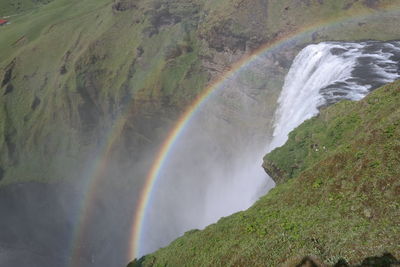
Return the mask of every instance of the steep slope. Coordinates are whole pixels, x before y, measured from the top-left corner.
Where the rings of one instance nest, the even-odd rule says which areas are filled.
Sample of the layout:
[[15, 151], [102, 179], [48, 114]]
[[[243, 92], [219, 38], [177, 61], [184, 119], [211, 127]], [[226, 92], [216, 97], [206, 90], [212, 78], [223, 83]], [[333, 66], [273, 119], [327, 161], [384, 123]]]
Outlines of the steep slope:
[[343, 101], [321, 111], [320, 115], [305, 122], [292, 132], [286, 145], [271, 152], [266, 159], [284, 170], [295, 163], [297, 172], [289, 172], [291, 179], [287, 179], [262, 198], [249, 210], [224, 218], [202, 231], [192, 230], [166, 247], [133, 263], [145, 266], [181, 266], [185, 265], [198, 266], [254, 265], [261, 266], [267, 263], [271, 266], [275, 266], [293, 257], [310, 254], [317, 256], [327, 263], [335, 263], [342, 257], [352, 264], [359, 262], [366, 256], [377, 255], [387, 251], [399, 257], [398, 247], [400, 238], [399, 226], [400, 152], [400, 109], [398, 104], [400, 100], [400, 80], [379, 89], [359, 102]]
[[[400, 33], [399, 1], [309, 0], [263, 0], [253, 1], [231, 0], [216, 1], [208, 0], [95, 0], [13, 1], [1, 1], [0, 16], [10, 16], [10, 24], [0, 27], [0, 178], [1, 194], [5, 196], [0, 213], [4, 227], [0, 229], [1, 241], [11, 247], [23, 244], [29, 249], [42, 249], [44, 255], [62, 255], [63, 260], [69, 260], [74, 246], [78, 248], [74, 260], [82, 266], [88, 266], [102, 262], [104, 266], [116, 266], [126, 261], [128, 239], [137, 197], [156, 152], [179, 115], [205, 87], [227, 70], [235, 62], [255, 49], [287, 38], [290, 42], [266, 58], [262, 68], [257, 70], [249, 69], [242, 75], [260, 105], [265, 107], [259, 117], [272, 119], [280, 89], [292, 59], [306, 44], [323, 40], [396, 39]], [[42, 182], [79, 181], [72, 185], [72, 194], [48, 194], [52, 187]], [[59, 219], [44, 215], [42, 203], [59, 203], [57, 197], [63, 198], [58, 209], [66, 210], [64, 218]], [[47, 244], [41, 237], [50, 224], [66, 239], [59, 242], [52, 237]], [[243, 92], [236, 90], [224, 99], [233, 106], [222, 118], [230, 117], [232, 109], [238, 114], [236, 102]], [[30, 220], [26, 219], [26, 209], [15, 208], [11, 217], [8, 207], [29, 208]], [[32, 236], [23, 234], [27, 224], [33, 232]], [[257, 119], [249, 123], [255, 128], [262, 123]], [[16, 187], [21, 197], [11, 198]], [[66, 221], [70, 225], [57, 224], [54, 220]], [[89, 202], [87, 215], [82, 203]], [[26, 259], [34, 266], [45, 265]], [[79, 229], [81, 221], [90, 227]], [[261, 121], [267, 128], [271, 121]], [[54, 188], [63, 187], [64, 183], [58, 183]], [[247, 118], [238, 117], [239, 124]], [[299, 39], [290, 39], [300, 33]], [[60, 259], [53, 259], [61, 266]]]
[[[174, 15], [168, 13], [164, 16], [157, 13], [146, 15], [145, 6], [140, 10], [134, 5], [127, 6], [110, 3], [110, 1], [56, 1], [30, 14], [16, 19], [5, 31], [2, 46], [4, 52], [1, 59], [5, 64], [2, 76], [3, 97], [2, 122], [2, 166], [6, 170], [4, 180], [9, 182], [19, 180], [37, 180], [63, 178], [72, 165], [78, 173], [68, 173], [69, 177], [76, 177], [80, 170], [79, 163], [90, 153], [94, 153], [103, 135], [116, 118], [133, 116], [128, 125], [123, 125], [126, 136], [132, 134], [138, 136], [131, 141], [126, 150], [140, 150], [140, 145], [151, 140], [151, 131], [144, 133], [145, 138], [140, 137], [147, 126], [141, 123], [147, 113], [152, 117], [159, 115], [161, 105], [167, 106], [163, 111], [167, 114], [169, 105], [175, 105], [167, 100], [170, 94], [174, 94], [177, 107], [172, 107], [179, 111], [179, 104], [201, 89], [205, 83], [205, 78], [200, 74], [195, 77], [189, 77], [190, 71], [197, 71], [200, 66], [195, 52], [196, 44], [192, 43], [189, 31], [190, 23], [184, 20], [177, 26]], [[150, 40], [148, 37], [153, 30], [152, 22], [158, 27], [171, 26], [166, 30]], [[191, 92], [175, 92], [182, 82], [190, 85]], [[161, 22], [157, 21], [157, 16], [161, 16]], [[189, 8], [183, 12], [193, 12]], [[47, 165], [45, 173], [42, 168]], [[159, 98], [162, 93], [165, 99]]]
[[[209, 82], [226, 70], [232, 63], [259, 46], [305, 28], [332, 20], [343, 21], [332, 27], [328, 24], [305, 34], [303, 39], [289, 45], [272, 59], [265, 80], [261, 83], [259, 99], [265, 99], [269, 103], [275, 103], [290, 61], [305, 43], [322, 40], [375, 39], [395, 39], [398, 35], [399, 27], [391, 27], [400, 19], [396, 14], [396, 3], [392, 1], [354, 1], [350, 0], [332, 1], [242, 1], [236, 0], [219, 2], [202, 0], [184, 1], [177, 0], [164, 2], [156, 1], [127, 0], [75, 1], [58, 0], [49, 2], [33, 1], [5, 2], [1, 13], [9, 16], [11, 3], [19, 5], [23, 11], [11, 19], [11, 24], [1, 28], [0, 50], [1, 105], [0, 118], [0, 161], [2, 184], [32, 180], [38, 181], [68, 178], [77, 178], [93, 155], [98, 153], [99, 144], [106, 142], [110, 131], [114, 132], [116, 142], [113, 150], [119, 164], [126, 159], [141, 159], [144, 148], [155, 147], [164, 138], [167, 130], [177, 116]], [[275, 105], [269, 104], [266, 112], [272, 117]], [[111, 126], [119, 119], [119, 126], [114, 131]]]

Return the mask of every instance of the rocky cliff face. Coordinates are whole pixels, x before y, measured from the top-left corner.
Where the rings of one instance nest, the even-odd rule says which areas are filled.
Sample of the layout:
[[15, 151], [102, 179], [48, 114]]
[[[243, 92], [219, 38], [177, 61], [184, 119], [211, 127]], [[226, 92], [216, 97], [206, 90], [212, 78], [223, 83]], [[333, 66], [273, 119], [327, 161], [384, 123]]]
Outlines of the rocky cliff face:
[[[140, 157], [141, 151], [149, 146], [156, 146], [165, 135], [165, 129], [208, 83], [225, 71], [233, 63], [262, 44], [270, 42], [323, 19], [350, 16], [355, 10], [376, 11], [391, 1], [377, 1], [372, 7], [369, 1], [359, 3], [351, 1], [224, 1], [216, 4], [212, 1], [149, 1], [131, 0], [70, 2], [56, 1], [42, 6], [34, 12], [22, 13], [11, 20], [12, 24], [2, 28], [0, 71], [2, 93], [1, 102], [1, 145], [0, 165], [4, 184], [19, 180], [36, 180], [77, 177], [84, 167], [81, 163], [87, 161], [105, 139], [115, 120], [123, 118], [114, 151], [119, 158]], [[329, 27], [312, 32], [296, 43], [290, 44], [268, 59], [263, 70], [266, 76], [258, 85], [260, 92], [256, 97], [268, 107], [263, 117], [272, 117], [277, 96], [290, 63], [297, 51], [307, 42], [328, 39], [396, 38], [395, 27], [384, 26], [394, 24], [392, 13], [383, 13], [365, 24], [364, 19], [343, 22], [347, 31]], [[298, 10], [303, 10], [316, 15], [308, 16]], [[76, 172], [70, 173], [67, 166], [73, 166]]]
[[285, 171], [279, 168], [274, 162], [267, 159], [264, 159], [262, 166], [267, 174], [273, 179], [276, 184], [281, 184], [288, 180], [288, 176]]
[[[232, 92], [223, 96], [224, 108], [221, 117], [225, 122], [243, 126], [240, 133], [231, 132], [234, 137], [218, 136], [221, 142], [236, 142], [248, 138], [256, 130], [270, 136], [270, 126], [283, 80], [293, 58], [305, 44], [323, 40], [394, 39], [399, 37], [398, 14], [382, 9], [392, 1], [357, 1], [349, 0], [313, 1], [265, 0], [253, 1], [231, 0], [216, 1], [208, 0], [179, 0], [161, 1], [155, 0], [17, 1], [6, 0], [0, 2], [0, 16], [15, 15], [10, 18], [11, 24], [1, 27], [0, 50], [0, 186], [30, 181], [82, 180], [92, 176], [95, 164], [102, 155], [108, 155], [101, 165], [99, 188], [110, 188], [119, 194], [109, 196], [99, 189], [98, 210], [121, 211], [121, 199], [128, 196], [126, 214], [110, 213], [110, 217], [117, 218], [120, 225], [111, 230], [105, 227], [107, 222], [101, 212], [95, 213], [89, 239], [93, 241], [93, 246], [87, 245], [81, 257], [87, 267], [94, 252], [103, 250], [97, 246], [112, 235], [120, 242], [126, 238], [131, 222], [132, 207], [155, 152], [180, 114], [209, 83], [229, 69], [232, 64], [264, 44], [271, 43], [295, 32], [326, 21], [351, 17], [339, 25], [319, 27], [262, 59], [261, 63], [248, 69], [240, 79], [241, 83], [232, 83]], [[254, 101], [250, 117], [242, 117], [237, 103], [243, 96]], [[121, 265], [121, 257], [114, 255], [119, 260], [108, 262], [111, 256], [106, 253], [101, 259], [107, 266]], [[358, 12], [371, 15], [357, 17]], [[209, 116], [216, 115], [211, 108]], [[14, 190], [7, 186], [4, 190]]]

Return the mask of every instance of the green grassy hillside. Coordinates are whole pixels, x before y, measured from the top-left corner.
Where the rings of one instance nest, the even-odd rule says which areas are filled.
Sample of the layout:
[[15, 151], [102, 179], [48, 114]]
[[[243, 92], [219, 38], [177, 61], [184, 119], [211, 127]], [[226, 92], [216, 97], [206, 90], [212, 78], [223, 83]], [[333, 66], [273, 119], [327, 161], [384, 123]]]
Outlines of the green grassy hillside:
[[53, 1], [54, 0], [2, 0], [0, 3], [0, 17], [13, 17], [22, 13], [23, 12], [27, 12], [36, 8], [40, 8], [40, 7], [49, 3]]
[[[144, 1], [140, 6], [129, 5], [125, 8], [110, 1], [67, 1], [59, 0], [11, 20], [12, 24], [2, 28], [0, 63], [4, 64], [1, 72], [3, 93], [0, 99], [2, 107], [0, 112], [1, 122], [0, 157], [1, 167], [6, 170], [3, 183], [31, 180], [43, 180], [78, 176], [80, 164], [95, 147], [114, 119], [124, 115], [131, 122], [123, 128], [130, 134], [148, 137], [135, 139], [127, 149], [138, 150], [152, 139], [152, 132], [141, 133], [146, 122], [132, 122], [140, 120], [150, 120], [159, 115], [162, 106], [166, 106], [163, 113], [168, 114], [168, 108], [178, 111], [203, 88], [208, 76], [201, 73], [197, 54], [198, 46], [191, 33], [191, 23], [196, 17], [185, 18], [178, 24], [173, 21], [175, 13], [166, 15], [166, 25], [157, 25], [157, 13], [150, 15], [151, 10]], [[158, 30], [152, 27], [168, 27], [160, 33], [151, 33]], [[193, 11], [176, 9], [176, 14]], [[78, 173], [69, 173], [72, 165]], [[189, 74], [196, 71], [196, 77]]]
[[[323, 110], [319, 116], [305, 122], [292, 132], [287, 143], [282, 147], [271, 152], [266, 158], [284, 171], [291, 179], [286, 179], [249, 209], [221, 219], [216, 223], [201, 231], [196, 230], [190, 231], [164, 248], [135, 262], [130, 266], [276, 266], [291, 258], [306, 255], [315, 255], [327, 264], [332, 264], [343, 258], [352, 264], [360, 262], [364, 257], [390, 252], [398, 258], [400, 249], [400, 138], [400, 81], [378, 89], [361, 101], [355, 102], [344, 101]], [[293, 172], [293, 164], [297, 166]]]
[[[271, 70], [266, 75], [274, 76], [263, 84], [260, 98], [269, 103], [275, 103], [290, 61], [298, 50], [307, 43], [320, 40], [397, 39], [400, 33], [400, 27], [391, 27], [400, 21], [395, 9], [381, 9], [398, 1], [355, 1], [349, 0], [331, 1], [250, 1], [228, 0], [221, 1], [199, 0], [146, 1], [142, 0], [97, 0], [7, 1], [0, 3], [0, 16], [15, 15], [9, 18], [11, 23], [0, 28], [0, 171], [0, 184], [34, 180], [38, 181], [77, 178], [85, 167], [90, 155], [97, 154], [99, 145], [115, 120], [123, 117], [114, 151], [119, 160], [140, 158], [143, 150], [149, 146], [157, 146], [166, 135], [167, 130], [182, 111], [210, 82], [233, 63], [253, 49], [310, 25], [318, 25], [328, 20], [354, 17], [332, 27], [323, 27], [310, 33], [283, 53], [275, 55]], [[271, 118], [275, 106], [266, 105]]]

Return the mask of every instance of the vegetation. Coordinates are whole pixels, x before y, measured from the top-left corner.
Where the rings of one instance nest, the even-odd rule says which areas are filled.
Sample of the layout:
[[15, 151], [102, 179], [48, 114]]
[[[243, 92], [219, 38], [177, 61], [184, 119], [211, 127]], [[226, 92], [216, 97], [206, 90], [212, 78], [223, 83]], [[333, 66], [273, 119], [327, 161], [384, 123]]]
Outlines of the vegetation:
[[[314, 166], [317, 162], [333, 160], [337, 160], [341, 157], [348, 157], [352, 154], [351, 163], [360, 166], [353, 175], [362, 176], [371, 176], [370, 172], [383, 177], [394, 177], [400, 173], [398, 162], [396, 131], [400, 122], [399, 114], [395, 113], [397, 102], [395, 97], [381, 97], [378, 93], [363, 101], [362, 109], [351, 101], [344, 101], [334, 107], [322, 111], [318, 117], [307, 121], [290, 134], [288, 142], [282, 147], [276, 149], [264, 158], [266, 166], [269, 161], [285, 175], [279, 179], [284, 181], [297, 176], [302, 172]], [[333, 169], [325, 170], [325, 176], [333, 176], [346, 171], [335, 165]], [[337, 149], [341, 149], [341, 153], [337, 155]], [[386, 162], [381, 163], [377, 156]], [[336, 158], [331, 158], [334, 153]]]
[[[266, 101], [266, 108], [272, 117], [283, 79], [293, 57], [303, 44], [322, 40], [393, 39], [399, 35], [399, 27], [391, 27], [399, 19], [396, 9], [388, 10], [381, 9], [394, 1], [385, 0], [376, 4], [372, 1], [291, 1], [287, 0], [251, 1], [229, 0], [220, 1], [200, 0], [145, 1], [141, 0], [44, 0], [40, 1], [22, 0], [15, 1], [5, 0], [0, 3], [0, 17], [9, 17], [11, 24], [1, 27], [0, 50], [0, 153], [1, 185], [23, 181], [49, 181], [61, 179], [78, 179], [92, 156], [99, 152], [98, 144], [103, 142], [114, 121], [123, 121], [113, 152], [120, 158], [140, 158], [145, 147], [158, 145], [166, 135], [166, 131], [179, 115], [208, 84], [248, 52], [260, 46], [313, 25], [321, 25], [332, 20], [340, 20], [341, 24], [330, 24], [306, 33], [289, 48], [290, 53], [276, 53], [271, 60], [271, 72], [259, 75], [260, 81], [254, 81], [261, 94], [257, 97]], [[242, 73], [244, 80], [254, 80], [252, 72]]]
[[[400, 32], [397, 1], [312, 0], [306, 1], [276, 0], [251, 1], [233, 0], [83, 0], [1, 0], [0, 17], [8, 17], [10, 24], [0, 27], [0, 186], [18, 182], [35, 181], [47, 182], [62, 179], [79, 179], [86, 170], [90, 158], [100, 155], [114, 122], [121, 122], [120, 131], [113, 131], [116, 141], [111, 151], [121, 165], [125, 158], [129, 159], [128, 164], [143, 157], [144, 148], [157, 147], [181, 112], [209, 83], [250, 51], [298, 32], [305, 32], [301, 37], [287, 44], [288, 48], [271, 56], [266, 63], [271, 65], [271, 73], [242, 72], [243, 80], [253, 83], [263, 93], [257, 97], [265, 101], [272, 117], [284, 76], [296, 52], [307, 43], [328, 40], [397, 39]], [[398, 251], [399, 186], [396, 175], [399, 171], [399, 134], [396, 83], [383, 89], [358, 104], [344, 102], [326, 110], [293, 133], [287, 145], [265, 158], [280, 168], [287, 182], [277, 187], [250, 209], [226, 218], [202, 231], [191, 231], [168, 247], [142, 259], [144, 265], [208, 265], [281, 263], [290, 255], [315, 254], [328, 263], [340, 257], [355, 261], [366, 255], [377, 254], [383, 250]]]
[[[288, 259], [306, 255], [315, 255], [327, 264], [334, 264], [342, 257], [351, 264], [360, 263], [364, 257], [390, 252], [399, 258], [400, 222], [400, 105], [400, 81], [382, 87], [359, 102], [343, 101], [323, 110], [318, 117], [308, 120], [292, 132], [287, 143], [282, 147], [271, 152], [266, 158], [291, 174], [290, 179], [273, 189], [248, 210], [221, 219], [216, 223], [201, 231], [193, 230], [173, 242], [168, 246], [133, 263], [144, 266], [266, 266], [276, 266], [283, 263]], [[294, 162], [298, 167], [291, 172]]]
[[[167, 19], [175, 15], [168, 13], [165, 17], [166, 29], [152, 36], [148, 31], [158, 31], [155, 18], [160, 14], [143, 15], [152, 10], [143, 3], [140, 7], [132, 6], [127, 10], [117, 10], [111, 1], [71, 1], [57, 0], [11, 18], [11, 24], [2, 28], [0, 64], [0, 77], [3, 93], [0, 99], [2, 107], [0, 111], [0, 165], [4, 171], [0, 179], [2, 184], [33, 180], [46, 181], [67, 178], [79, 178], [90, 154], [95, 153], [99, 142], [114, 120], [121, 117], [130, 122], [125, 128], [128, 133], [144, 131], [142, 125], [132, 123], [151, 112], [148, 124], [157, 126], [160, 122], [151, 122], [161, 111], [171, 119], [204, 88], [209, 77], [200, 70], [201, 66], [198, 56], [198, 43], [193, 37], [193, 22], [198, 18], [192, 17], [182, 19], [179, 24]], [[180, 45], [182, 51], [174, 58], [166, 57], [167, 49], [176, 44]], [[136, 140], [128, 146], [130, 150], [141, 151], [138, 142], [149, 142]], [[148, 140], [156, 139], [157, 133], [151, 131], [144, 134]]]
[[23, 12], [26, 12], [33, 9], [38, 8], [43, 5], [45, 5], [49, 3], [54, 0], [2, 0], [0, 4], [0, 16], [12, 16], [20, 14]]

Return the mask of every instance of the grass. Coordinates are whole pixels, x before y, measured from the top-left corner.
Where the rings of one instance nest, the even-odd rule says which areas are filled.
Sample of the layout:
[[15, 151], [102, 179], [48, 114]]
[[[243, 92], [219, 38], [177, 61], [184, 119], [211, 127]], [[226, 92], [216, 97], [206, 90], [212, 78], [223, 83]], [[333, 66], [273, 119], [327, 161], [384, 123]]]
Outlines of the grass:
[[[110, 126], [117, 118], [126, 121], [119, 146], [135, 152], [136, 157], [142, 157], [141, 143], [157, 146], [166, 134], [165, 120], [170, 124], [219, 72], [207, 67], [210, 63], [218, 69], [225, 69], [236, 60], [243, 56], [244, 51], [227, 50], [219, 53], [209, 46], [211, 42], [234, 48], [234, 38], [244, 38], [250, 50], [281, 37], [331, 19], [352, 16], [362, 11], [373, 15], [354, 18], [332, 26], [316, 29], [294, 45], [294, 52], [307, 43], [327, 40], [396, 39], [400, 33], [398, 9], [387, 12], [378, 11], [365, 5], [366, 1], [357, 1], [347, 8], [351, 0], [301, 1], [278, 0], [262, 1], [221, 0], [161, 1], [161, 6], [157, 9], [156, 1], [138, 1], [138, 7], [122, 12], [112, 10], [112, 0], [56, 0], [52, 1], [2, 0], [0, 4], [0, 16], [12, 15], [9, 25], [0, 28], [0, 83], [7, 72], [11, 62], [15, 62], [10, 83], [15, 90], [5, 95], [5, 87], [1, 88], [0, 99], [0, 167], [4, 172], [0, 185], [34, 180], [47, 182], [62, 179], [80, 179], [93, 155], [97, 154], [102, 135], [107, 135]], [[174, 249], [166, 249], [146, 258], [145, 262], [195, 265], [199, 263], [210, 265], [281, 262], [289, 255], [313, 253], [328, 261], [340, 256], [353, 260], [380, 250], [399, 248], [390, 236], [399, 237], [396, 229], [398, 205], [392, 202], [396, 185], [389, 188], [393, 174], [398, 172], [398, 129], [386, 118], [379, 118], [382, 129], [373, 132], [392, 141], [382, 143], [389, 153], [359, 141], [359, 146], [341, 143], [354, 133], [347, 123], [366, 131], [362, 114], [343, 121], [339, 118], [332, 122], [330, 136], [323, 136], [324, 123], [320, 125], [320, 136], [311, 136], [312, 140], [328, 148], [326, 155], [311, 153], [307, 136], [311, 128], [298, 135], [302, 143], [293, 143], [296, 149], [288, 159], [278, 153], [274, 156], [282, 169], [290, 170], [294, 160], [301, 160], [301, 166], [290, 175], [293, 179], [275, 189], [248, 211], [225, 219], [201, 232], [193, 231], [171, 245]], [[242, 79], [256, 87], [265, 87], [264, 99], [272, 115], [286, 69], [280, 68], [277, 75], [246, 73]], [[162, 10], [168, 8], [172, 15], [180, 17], [180, 22], [163, 25], [154, 25]], [[316, 168], [318, 161], [331, 168], [327, 175], [323, 169], [315, 169], [316, 176], [306, 176], [308, 170]], [[341, 158], [354, 160], [355, 165], [343, 165], [337, 176], [334, 170], [342, 163]], [[365, 191], [382, 201], [382, 205], [369, 204]], [[381, 104], [373, 102], [368, 112], [379, 115]], [[182, 50], [179, 56], [171, 57], [168, 53], [170, 48]], [[365, 251], [360, 251], [354, 244], [365, 244]], [[390, 214], [379, 219], [380, 209]], [[134, 158], [117, 150], [121, 158]], [[352, 103], [341, 103], [346, 108], [354, 108]], [[360, 169], [354, 170], [357, 176], [349, 175], [355, 166]], [[370, 135], [362, 134], [368, 144]], [[344, 191], [336, 190], [339, 182]], [[344, 237], [340, 236], [341, 231], [350, 234]], [[383, 4], [398, 1], [382, 0]], [[41, 103], [32, 108], [36, 99]], [[383, 180], [377, 180], [375, 174], [379, 174]], [[372, 214], [372, 218], [365, 218], [365, 214]], [[298, 201], [299, 195], [303, 196], [304, 201]], [[277, 53], [276, 58], [287, 56]]]
[[30, 0], [3, 0], [0, 4], [0, 17], [14, 16], [40, 7], [49, 3], [54, 0], [38, 0], [34, 1]]
[[[119, 117], [128, 110], [126, 117], [131, 116], [129, 109], [135, 106], [135, 111], [150, 103], [155, 114], [166, 104], [165, 98], [171, 99], [167, 105], [179, 111], [188, 104], [205, 85], [208, 77], [199, 71], [201, 66], [197, 56], [199, 47], [193, 33], [193, 17], [185, 18], [178, 24], [160, 29], [158, 34], [151, 37], [146, 36], [144, 29], [151, 26], [151, 16], [144, 17], [146, 6], [124, 12], [112, 11], [112, 1], [70, 1], [58, 0], [13, 17], [11, 24], [1, 28], [0, 48], [2, 52], [0, 56], [0, 76], [2, 80], [9, 64], [14, 61], [13, 76], [10, 82], [14, 88], [12, 92], [0, 98], [1, 105], [0, 116], [0, 136], [13, 136], [7, 140], [1, 137], [0, 166], [6, 170], [1, 184], [35, 180], [44, 181], [62, 179], [79, 179], [79, 174], [89, 157], [97, 148], [100, 133], [105, 132], [115, 117]], [[176, 58], [167, 60], [165, 53], [167, 46], [186, 42], [191, 48], [190, 52], [186, 52]], [[32, 111], [32, 106], [37, 97], [41, 103]], [[9, 145], [14, 147], [14, 160], [10, 157]], [[144, 51], [138, 55], [139, 47]], [[195, 71], [199, 75], [189, 75]], [[71, 168], [77, 172], [69, 172]]]
[[[2, 80], [11, 62], [15, 62], [11, 82], [0, 90], [0, 167], [6, 171], [0, 184], [32, 180], [68, 179], [80, 177], [75, 173], [71, 174], [69, 170], [83, 168], [90, 152], [96, 151], [100, 133], [107, 132], [109, 126], [124, 113], [130, 127], [152, 143], [160, 142], [167, 133], [140, 129], [135, 121], [147, 119], [146, 125], [158, 127], [166, 121], [171, 123], [207, 85], [214, 78], [220, 74], [218, 70], [227, 68], [242, 56], [245, 51], [226, 51], [220, 54], [210, 47], [211, 42], [235, 49], [235, 38], [242, 38], [251, 43], [253, 48], [279, 37], [329, 18], [351, 15], [361, 10], [370, 12], [374, 10], [358, 2], [348, 9], [343, 9], [349, 1], [325, 1], [322, 5], [313, 0], [308, 8], [304, 3], [301, 9], [293, 6], [292, 1], [270, 1], [266, 8], [264, 1], [246, 2], [235, 0], [214, 1], [202, 0], [161, 2], [160, 6], [154, 1], [139, 1], [136, 8], [121, 12], [112, 9], [113, 0], [57, 0], [51, 1], [5, 0], [0, 3], [0, 16], [13, 14], [10, 24], [0, 28], [0, 79]], [[375, 17], [351, 20], [340, 27], [323, 29], [317, 40], [377, 38], [375, 39], [393, 39], [398, 37], [400, 27], [390, 27], [400, 19], [390, 12], [377, 12]], [[261, 93], [271, 116], [273, 112], [286, 69], [282, 68], [268, 75], [247, 73], [242, 74], [245, 82], [266, 89]], [[176, 22], [163, 25], [163, 13], [166, 9], [170, 15], [180, 18]], [[140, 154], [136, 141], [132, 139], [132, 150]], [[6, 87], [11, 84], [15, 90], [4, 96]], [[171, 49], [181, 49], [179, 55], [171, 57]], [[300, 42], [307, 43], [312, 41], [311, 34]], [[38, 98], [40, 102], [33, 110], [32, 105]], [[165, 114], [158, 121], [154, 118], [159, 114]], [[315, 16], [304, 15], [304, 10]], [[369, 22], [361, 27], [358, 22]]]
[[[355, 156], [354, 160], [363, 166], [370, 166], [374, 167], [374, 171], [378, 171], [382, 165], [378, 162], [370, 162], [375, 155], [370, 153], [373, 151], [384, 158], [391, 159], [397, 155], [395, 149], [389, 145], [395, 146], [395, 137], [400, 118], [399, 114], [393, 113], [397, 100], [393, 97], [380, 98], [379, 94], [374, 94], [365, 101], [360, 102], [366, 106], [361, 110], [357, 110], [358, 106], [349, 101], [344, 101], [327, 110], [323, 110], [318, 118], [314, 118], [307, 121], [294, 131], [290, 133], [288, 142], [282, 147], [276, 149], [265, 157], [265, 162], [271, 162], [286, 174], [284, 180], [295, 177], [300, 173], [314, 165], [322, 159], [329, 159], [338, 149], [342, 149], [344, 154], [349, 153]], [[367, 146], [367, 142], [372, 139], [372, 136], [378, 136], [384, 138], [385, 146], [377, 142]], [[394, 175], [400, 172], [400, 169], [395, 169], [387, 175]], [[354, 142], [351, 143], [345, 141], [350, 139]], [[371, 120], [369, 124], [365, 123], [366, 120]]]
[[[190, 231], [167, 246], [139, 260], [136, 264], [149, 266], [276, 266], [291, 258], [307, 255], [315, 255], [328, 264], [334, 264], [342, 257], [352, 264], [360, 262], [365, 257], [390, 252], [399, 258], [400, 188], [400, 107], [400, 81], [379, 89], [359, 102], [344, 101], [322, 111], [319, 116], [305, 122], [292, 132], [287, 143], [269, 154], [267, 158], [283, 168], [296, 161], [300, 168], [284, 183], [280, 184], [247, 210], [222, 219], [201, 231]], [[317, 152], [310, 148], [310, 144], [326, 145], [327, 150]]]

